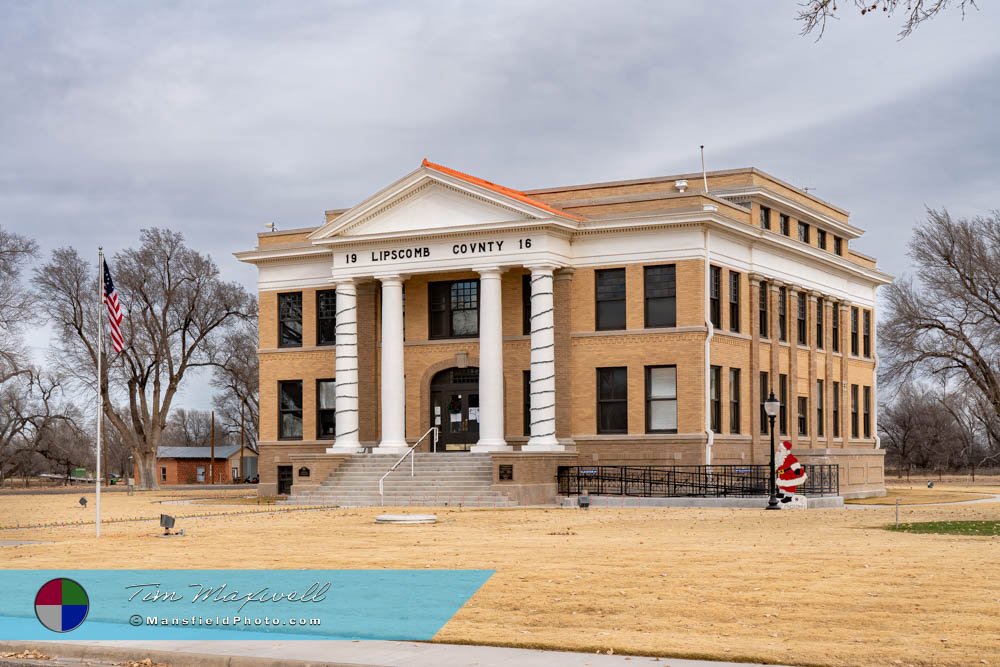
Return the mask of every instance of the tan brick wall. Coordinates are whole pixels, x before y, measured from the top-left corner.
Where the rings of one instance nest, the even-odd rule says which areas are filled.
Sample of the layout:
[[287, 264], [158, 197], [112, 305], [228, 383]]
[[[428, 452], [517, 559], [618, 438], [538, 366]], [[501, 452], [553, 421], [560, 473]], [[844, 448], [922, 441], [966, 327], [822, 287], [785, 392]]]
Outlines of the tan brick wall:
[[[594, 332], [594, 267], [566, 271], [556, 280], [557, 430], [560, 440], [574, 439], [581, 462], [649, 464], [695, 464], [705, 462], [704, 262], [700, 260], [677, 261], [678, 293], [677, 300], [678, 330], [644, 330], [643, 265], [627, 265], [626, 332]], [[769, 298], [771, 338], [759, 340], [756, 367], [750, 356], [758, 314], [749, 276], [741, 271], [740, 333], [729, 333], [728, 267], [723, 266], [722, 329], [716, 332], [711, 347], [712, 363], [722, 367], [722, 432], [715, 435], [713, 463], [764, 463], [767, 455], [767, 437], [759, 435], [758, 371], [768, 371], [776, 388], [779, 373], [790, 374], [789, 436], [797, 432], [795, 397], [809, 396], [810, 436], [799, 441], [797, 448], [873, 447], [874, 441], [849, 439], [849, 384], [872, 385], [873, 361], [830, 352], [832, 302], [828, 301], [826, 350], [815, 350], [815, 310], [811, 307], [807, 329], [810, 345], [801, 348], [796, 343], [796, 286], [788, 284], [788, 343], [775, 344], [777, 329], [777, 298], [775, 289]], [[316, 441], [316, 380], [334, 377], [335, 348], [315, 346], [315, 290], [303, 290], [304, 347], [277, 350], [276, 292], [261, 293], [261, 417], [260, 424], [262, 493], [275, 484], [276, 464], [289, 462], [291, 456], [323, 452], [331, 441]], [[413, 441], [431, 426], [429, 383], [435, 372], [459, 365], [478, 366], [478, 339], [429, 340], [427, 316], [428, 281], [478, 278], [472, 271], [410, 277], [405, 283], [405, 317], [406, 435]], [[521, 269], [504, 272], [502, 282], [505, 377], [505, 433], [513, 445], [523, 444], [523, 372], [530, 368], [530, 339], [522, 333]], [[358, 284], [360, 404], [361, 441], [373, 444], [379, 440], [379, 367], [380, 304], [378, 284], [372, 281]], [[678, 373], [678, 435], [645, 435], [645, 366], [676, 365]], [[627, 367], [629, 400], [627, 438], [596, 433], [596, 367]], [[814, 439], [815, 378], [838, 380], [846, 373], [841, 406], [842, 438]], [[303, 440], [277, 442], [277, 385], [284, 380], [303, 380]], [[741, 417], [739, 434], [729, 433], [729, 368], [740, 368]], [[849, 314], [841, 323], [841, 350], [849, 350]], [[832, 434], [832, 385], [827, 384], [827, 432]]]

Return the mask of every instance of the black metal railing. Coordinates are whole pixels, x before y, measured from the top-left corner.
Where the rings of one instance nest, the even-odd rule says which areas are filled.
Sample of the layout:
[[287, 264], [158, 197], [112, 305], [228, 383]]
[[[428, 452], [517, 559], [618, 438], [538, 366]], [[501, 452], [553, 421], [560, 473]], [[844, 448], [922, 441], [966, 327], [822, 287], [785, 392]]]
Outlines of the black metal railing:
[[[559, 466], [558, 471], [558, 486], [560, 495], [579, 495], [585, 491], [589, 494], [646, 497], [751, 497], [768, 495], [769, 465], [710, 465], [700, 466], [635, 467], [631, 466]], [[839, 467], [834, 464], [803, 465], [807, 476], [805, 482], [797, 488], [797, 493], [807, 496], [839, 495]]]

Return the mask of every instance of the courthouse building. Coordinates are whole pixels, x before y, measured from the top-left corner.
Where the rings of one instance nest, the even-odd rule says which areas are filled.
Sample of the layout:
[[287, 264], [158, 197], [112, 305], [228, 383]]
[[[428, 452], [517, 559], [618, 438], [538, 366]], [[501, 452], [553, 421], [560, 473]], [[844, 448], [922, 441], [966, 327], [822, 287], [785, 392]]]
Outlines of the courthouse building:
[[344, 461], [363, 452], [400, 454], [435, 425], [441, 431], [437, 444], [427, 437], [418, 452], [488, 452], [498, 471], [495, 487], [524, 502], [553, 497], [558, 465], [682, 465], [767, 463], [770, 442], [761, 402], [772, 389], [782, 405], [776, 428], [804, 463], [839, 463], [842, 495], [868, 495], [883, 491], [883, 455], [876, 433], [875, 289], [891, 280], [872, 259], [850, 248], [863, 231], [849, 222], [847, 211], [754, 168], [518, 191], [425, 160], [420, 167], [351, 208], [327, 211], [322, 226], [260, 233], [256, 248], [236, 255], [259, 268], [260, 328], [260, 492], [267, 495], [321, 482]]

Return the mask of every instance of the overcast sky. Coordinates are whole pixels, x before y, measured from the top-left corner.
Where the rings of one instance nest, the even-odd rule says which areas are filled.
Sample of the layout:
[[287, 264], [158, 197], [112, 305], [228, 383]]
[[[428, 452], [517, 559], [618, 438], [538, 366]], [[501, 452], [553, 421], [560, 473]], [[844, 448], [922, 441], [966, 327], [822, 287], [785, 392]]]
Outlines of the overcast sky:
[[[0, 11], [0, 225], [37, 238], [46, 254], [62, 244], [93, 255], [99, 242], [111, 253], [136, 243], [139, 227], [164, 226], [184, 232], [189, 244], [213, 255], [226, 277], [253, 287], [256, 270], [233, 260], [231, 252], [252, 247], [265, 222], [288, 228], [321, 224], [324, 209], [349, 206], [417, 167], [423, 157], [520, 189], [686, 172], [699, 169], [698, 144], [706, 144], [708, 169], [756, 166], [851, 211], [852, 223], [868, 231], [854, 246], [877, 257], [881, 268], [896, 275], [909, 271], [904, 243], [927, 205], [970, 216], [1000, 208], [996, 185], [1000, 180], [1000, 16], [995, 3], [983, 2], [963, 20], [959, 11], [948, 11], [899, 42], [900, 17], [846, 15], [830, 25], [822, 41], [800, 36], [795, 0], [686, 2], [160, 2], [6, 2]], [[185, 392], [186, 407], [207, 407], [199, 393]]]

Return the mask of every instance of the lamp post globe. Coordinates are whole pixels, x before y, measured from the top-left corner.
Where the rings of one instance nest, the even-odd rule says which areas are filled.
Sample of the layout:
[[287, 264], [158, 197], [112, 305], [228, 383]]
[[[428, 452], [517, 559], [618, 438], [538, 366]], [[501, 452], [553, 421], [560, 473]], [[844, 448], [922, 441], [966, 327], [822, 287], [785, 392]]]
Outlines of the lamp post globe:
[[770, 439], [770, 462], [769, 489], [769, 496], [768, 503], [765, 509], [770, 510], [780, 510], [780, 506], [777, 499], [776, 494], [775, 433], [775, 420], [780, 410], [780, 402], [774, 395], [772, 389], [768, 398], [764, 403], [764, 409], [769, 421]]

